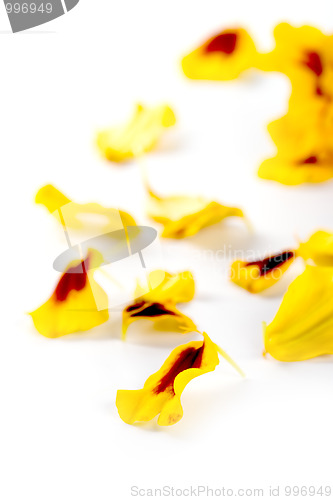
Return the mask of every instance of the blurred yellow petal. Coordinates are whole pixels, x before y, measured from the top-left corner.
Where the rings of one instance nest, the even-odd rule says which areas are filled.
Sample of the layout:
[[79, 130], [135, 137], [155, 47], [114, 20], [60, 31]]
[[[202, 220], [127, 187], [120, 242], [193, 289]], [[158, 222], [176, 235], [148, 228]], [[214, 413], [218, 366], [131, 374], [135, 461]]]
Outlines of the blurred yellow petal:
[[239, 286], [252, 293], [259, 293], [267, 289], [275, 284], [279, 281], [295, 259], [297, 255], [294, 251], [286, 251], [275, 255], [271, 256], [261, 260], [248, 262], [239, 260], [234, 262], [231, 267], [231, 281]]
[[[96, 282], [93, 277], [93, 271], [88, 269], [96, 267], [91, 262], [95, 257], [91, 254], [83, 261], [72, 262], [60, 279], [51, 297], [41, 306], [30, 314], [38, 332], [46, 337], [53, 338], [60, 337], [68, 334], [82, 331], [86, 331], [107, 321], [109, 317], [108, 308], [108, 298], [104, 291]], [[105, 309], [99, 311], [96, 304], [104, 304]]]
[[333, 233], [325, 231], [317, 231], [310, 237], [308, 241], [301, 243], [298, 252], [305, 260], [311, 259], [316, 265], [323, 266], [333, 266]]
[[291, 284], [273, 321], [265, 328], [264, 339], [266, 352], [279, 361], [300, 361], [327, 354], [333, 354], [333, 268], [308, 266], [304, 272]]
[[193, 299], [195, 291], [195, 284], [192, 272], [186, 271], [176, 274], [171, 274], [161, 270], [157, 270], [150, 273], [147, 280], [148, 282], [146, 288], [139, 284], [138, 284], [135, 293], [135, 297], [139, 297], [143, 300], [149, 302], [158, 302], [163, 303], [167, 301], [171, 301], [175, 304], [181, 302], [188, 302]]
[[88, 231], [91, 229], [95, 230], [98, 225], [101, 234], [121, 229], [124, 227], [136, 225], [134, 218], [129, 214], [121, 210], [113, 208], [106, 208], [97, 203], [87, 203], [81, 204], [72, 201], [52, 185], [46, 185], [39, 190], [35, 199], [36, 203], [44, 205], [47, 209], [58, 221], [62, 225], [69, 228], [79, 230], [83, 229]]
[[159, 414], [158, 425], [167, 426], [177, 423], [183, 417], [183, 411], [180, 398], [187, 384], [196, 377], [215, 370], [219, 362], [219, 347], [211, 341], [207, 334], [203, 333], [204, 341], [193, 341], [174, 349], [161, 368], [154, 374], [148, 378], [141, 390], [118, 390], [116, 404], [120, 417], [125, 423], [132, 424], [139, 421], [149, 421]]
[[307, 82], [312, 80], [314, 92], [317, 86], [318, 79], [329, 67], [331, 63], [331, 55], [332, 37], [324, 35], [320, 30], [310, 26], [295, 27], [285, 23], [281, 23], [274, 28], [275, 48], [270, 53], [263, 55], [260, 59], [260, 69], [267, 71], [279, 71], [289, 76], [291, 80], [303, 78]]
[[243, 28], [237, 28], [233, 29], [227, 29], [209, 39], [199, 47], [184, 57], [182, 61], [182, 67], [186, 76], [192, 79], [213, 80], [229, 80], [237, 78], [244, 70], [255, 66], [257, 54], [255, 46], [249, 34]]
[[244, 217], [243, 211], [235, 207], [224, 206], [217, 202], [208, 200], [201, 197], [187, 196], [171, 196], [162, 198], [158, 196], [149, 189], [148, 194], [147, 215], [156, 222], [163, 224], [164, 228], [161, 235], [162, 237], [179, 239], [195, 235], [202, 229], [209, 226], [220, 222], [226, 218], [231, 217]]
[[286, 185], [297, 185], [303, 183], [317, 183], [329, 180], [333, 177], [333, 158], [319, 157], [321, 156], [315, 154], [307, 157], [287, 157], [283, 155], [278, 155], [273, 158], [265, 160], [259, 167], [258, 176], [263, 179], [276, 181]]
[[177, 122], [174, 113], [170, 107], [166, 105], [162, 105], [150, 108], [142, 105], [138, 105], [132, 118], [127, 124], [114, 128], [102, 131], [98, 134], [97, 143], [101, 153], [107, 160], [117, 162], [123, 162], [142, 155], [144, 153], [151, 151], [155, 146], [166, 128], [173, 126]]

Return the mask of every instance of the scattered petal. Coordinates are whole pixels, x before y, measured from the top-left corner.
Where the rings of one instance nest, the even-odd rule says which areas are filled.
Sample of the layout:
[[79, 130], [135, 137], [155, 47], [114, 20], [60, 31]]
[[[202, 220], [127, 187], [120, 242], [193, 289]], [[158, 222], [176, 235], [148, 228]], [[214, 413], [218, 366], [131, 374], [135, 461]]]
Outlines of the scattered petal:
[[192, 275], [189, 271], [173, 275], [160, 270], [151, 272], [148, 278], [148, 287], [137, 286], [135, 293], [136, 300], [124, 309], [123, 314], [123, 323], [122, 330], [123, 338], [125, 338], [128, 327], [134, 322], [140, 319], [147, 319], [153, 321], [156, 329], [167, 331], [174, 331], [184, 333], [197, 331], [197, 327], [189, 317], [181, 313], [176, 307], [177, 303], [191, 301], [194, 295], [195, 287], [194, 280]]
[[275, 284], [280, 280], [297, 256], [296, 252], [291, 250], [267, 257], [262, 260], [248, 262], [239, 260], [234, 262], [231, 267], [231, 281], [239, 286], [252, 293], [259, 293], [267, 289]]
[[189, 237], [194, 235], [204, 228], [220, 222], [229, 217], [244, 217], [243, 211], [235, 207], [224, 206], [217, 202], [208, 200], [201, 197], [181, 196], [171, 196], [163, 198], [154, 194], [150, 188], [148, 191], [149, 196], [147, 210], [147, 215], [153, 220], [160, 223], [164, 226], [161, 236], [167, 238], [173, 238], [177, 239]]
[[265, 328], [264, 339], [266, 352], [276, 359], [282, 361], [300, 361], [327, 354], [333, 354], [333, 268], [307, 266], [306, 270], [290, 285], [284, 297], [281, 305], [273, 321]]
[[[97, 284], [93, 277], [93, 271], [88, 270], [97, 267], [96, 259], [98, 258], [97, 253], [92, 251], [85, 260], [72, 262], [60, 279], [51, 297], [41, 306], [36, 310], [30, 314], [33, 320], [35, 326], [39, 333], [50, 338], [57, 338], [72, 333], [89, 330], [107, 321], [109, 317], [108, 308], [108, 299], [106, 294], [102, 288]], [[95, 304], [106, 306], [100, 311]]]
[[324, 231], [317, 231], [310, 237], [308, 241], [301, 243], [299, 248], [298, 253], [301, 256], [306, 260], [312, 260], [316, 265], [321, 266], [333, 266], [333, 233], [328, 232]]
[[166, 128], [173, 126], [177, 122], [174, 113], [170, 107], [166, 105], [162, 105], [150, 108], [139, 104], [136, 108], [135, 112], [131, 120], [125, 125], [100, 132], [97, 138], [97, 144], [102, 154], [107, 160], [117, 162], [123, 162], [141, 156], [141, 155], [154, 149], [158, 141]]
[[132, 216], [124, 211], [113, 208], [106, 208], [97, 203], [90, 203], [80, 204], [72, 201], [52, 185], [46, 185], [39, 190], [35, 199], [36, 203], [44, 205], [47, 209], [58, 221], [62, 226], [77, 230], [83, 230], [87, 231], [92, 230], [96, 231], [98, 225], [99, 234], [105, 234], [129, 226], [135, 226], [136, 222]]
[[184, 57], [182, 61], [182, 67], [186, 76], [192, 79], [213, 80], [229, 80], [237, 78], [244, 70], [254, 67], [257, 55], [254, 43], [248, 33], [243, 28], [234, 28], [225, 30], [213, 37], [209, 39], [202, 45]]
[[125, 423], [132, 424], [139, 421], [148, 421], [159, 415], [157, 423], [162, 426], [168, 426], [176, 423], [184, 416], [180, 398], [187, 384], [196, 377], [215, 370], [219, 362], [218, 354], [219, 350], [218, 346], [211, 341], [207, 334], [203, 333], [204, 341], [193, 341], [174, 349], [161, 368], [154, 374], [148, 378], [141, 390], [118, 390], [117, 394], [116, 403], [120, 417]]

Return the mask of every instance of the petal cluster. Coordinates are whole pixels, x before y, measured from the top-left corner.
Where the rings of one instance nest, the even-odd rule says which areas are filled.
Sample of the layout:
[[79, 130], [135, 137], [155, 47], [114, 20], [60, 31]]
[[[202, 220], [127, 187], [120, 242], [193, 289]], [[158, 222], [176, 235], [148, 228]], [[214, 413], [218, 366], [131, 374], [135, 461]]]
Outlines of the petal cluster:
[[292, 88], [287, 115], [269, 125], [268, 130], [277, 148], [277, 156], [266, 160], [260, 165], [258, 176], [264, 179], [274, 180], [287, 185], [297, 185], [305, 182], [316, 183], [325, 181], [333, 177], [333, 54], [333, 36], [327, 36], [317, 29], [307, 26], [297, 28], [284, 22], [276, 27], [274, 33], [276, 45], [272, 52], [261, 56], [259, 66], [262, 70], [282, 72], [289, 77]]

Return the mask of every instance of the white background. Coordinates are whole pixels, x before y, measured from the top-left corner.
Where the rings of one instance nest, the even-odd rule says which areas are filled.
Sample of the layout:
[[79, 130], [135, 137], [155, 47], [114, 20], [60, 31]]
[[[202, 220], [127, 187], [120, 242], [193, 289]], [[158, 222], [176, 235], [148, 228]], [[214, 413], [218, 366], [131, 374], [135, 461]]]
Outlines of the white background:
[[[182, 75], [179, 62], [182, 55], [222, 27], [238, 25], [247, 27], [261, 49], [272, 47], [272, 28], [283, 19], [298, 25], [309, 23], [333, 33], [333, 14], [331, 1], [188, 1], [82, 0], [72, 12], [47, 25], [23, 34], [11, 35], [3, 5], [0, 9], [1, 92], [0, 101], [2, 246], [0, 368], [0, 450], [1, 470], [0, 495], [5, 500], [129, 499], [131, 485], [152, 488], [168, 485], [183, 488], [200, 484], [216, 488], [267, 488], [271, 485], [327, 485], [331, 482], [332, 416], [332, 370], [330, 357], [301, 363], [284, 364], [262, 356], [262, 321], [272, 320], [288, 282], [298, 270], [296, 265], [286, 279], [266, 296], [252, 296], [227, 282], [227, 262], [207, 257], [206, 249], [257, 249], [258, 255], [294, 246], [296, 236], [305, 237], [318, 228], [333, 229], [332, 212], [333, 183], [290, 188], [256, 178], [258, 163], [275, 152], [265, 125], [285, 112], [290, 88], [284, 76], [251, 72], [235, 82], [191, 82]], [[48, 299], [59, 276], [52, 268], [53, 259], [65, 248], [54, 222], [44, 208], [33, 203], [37, 188], [51, 181], [77, 202], [95, 201], [130, 211], [140, 223], [147, 223], [143, 211], [144, 195], [138, 164], [119, 167], [104, 162], [96, 150], [93, 140], [98, 129], [127, 119], [136, 101], [153, 104], [167, 101], [175, 108], [179, 123], [163, 140], [159, 150], [145, 158], [151, 183], [159, 193], [197, 193], [244, 209], [256, 231], [251, 235], [238, 220], [206, 230], [188, 242], [163, 242], [167, 270], [192, 269], [197, 282], [197, 298], [182, 309], [235, 359], [248, 375], [243, 381], [223, 361], [215, 372], [192, 381], [183, 394], [184, 419], [171, 428], [158, 428], [155, 423], [129, 427], [119, 419], [115, 405], [116, 390], [140, 388], [148, 376], [158, 369], [173, 347], [187, 339], [176, 335], [155, 333], [148, 325], [132, 326], [126, 343], [120, 342], [120, 315], [115, 312], [109, 323], [87, 333], [51, 341], [37, 334], [27, 313]]]

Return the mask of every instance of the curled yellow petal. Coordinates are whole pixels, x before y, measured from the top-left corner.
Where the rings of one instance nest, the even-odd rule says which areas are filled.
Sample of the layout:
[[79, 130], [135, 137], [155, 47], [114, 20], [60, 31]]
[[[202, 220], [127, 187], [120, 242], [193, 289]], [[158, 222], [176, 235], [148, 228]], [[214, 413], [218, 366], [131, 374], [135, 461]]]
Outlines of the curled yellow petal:
[[254, 43], [248, 33], [243, 28], [232, 28], [224, 30], [206, 41], [200, 46], [183, 58], [182, 63], [183, 70], [186, 76], [192, 79], [213, 80], [229, 80], [237, 78], [243, 71], [256, 65], [257, 52]]
[[121, 419], [129, 425], [139, 421], [149, 421], [159, 414], [158, 425], [167, 426], [177, 423], [183, 417], [183, 411], [180, 398], [187, 384], [196, 377], [215, 370], [219, 362], [217, 345], [213, 343], [206, 333], [203, 333], [204, 341], [193, 341], [174, 349], [161, 368], [154, 374], [148, 378], [141, 390], [117, 390], [116, 405]]
[[[66, 271], [61, 277], [51, 297], [41, 306], [30, 314], [38, 332], [46, 337], [53, 338], [60, 337], [72, 333], [89, 330], [107, 321], [109, 317], [107, 296], [103, 289], [97, 284], [93, 277], [93, 269], [97, 266], [96, 262], [92, 263], [95, 257], [92, 251], [85, 260], [72, 262]], [[103, 304], [105, 308], [98, 310], [97, 305]]]
[[154, 322], [154, 327], [159, 330], [180, 332], [185, 333], [192, 331], [197, 331], [197, 327], [192, 320], [177, 309], [176, 304], [180, 302], [187, 302], [192, 300], [195, 292], [195, 284], [192, 274], [188, 271], [183, 272], [175, 275], [159, 270], [150, 273], [147, 280], [147, 287], [138, 284], [134, 294], [136, 298], [133, 303], [126, 307], [123, 312], [122, 336], [125, 338], [128, 327], [134, 322], [140, 319], [146, 319]]
[[311, 259], [316, 265], [323, 266], [333, 266], [333, 233], [325, 231], [317, 231], [310, 237], [308, 241], [301, 243], [298, 252], [305, 260]]
[[236, 207], [225, 206], [215, 201], [208, 200], [201, 197], [187, 196], [169, 196], [163, 198], [157, 195], [149, 188], [148, 192], [147, 215], [153, 220], [160, 223], [164, 226], [161, 236], [167, 238], [174, 238], [178, 239], [192, 236], [199, 232], [201, 229], [220, 222], [229, 217], [244, 217], [243, 211]]
[[127, 124], [106, 130], [100, 132], [97, 137], [97, 144], [101, 153], [107, 160], [117, 162], [123, 162], [142, 155], [144, 153], [151, 151], [155, 146], [166, 128], [173, 126], [176, 120], [173, 110], [168, 105], [162, 105], [150, 108], [142, 105], [137, 105], [135, 112], [131, 120]]
[[163, 304], [158, 302], [149, 302], [142, 300], [143, 301], [138, 301], [126, 307], [123, 312], [122, 335], [124, 340], [128, 328], [132, 323], [138, 320], [146, 319], [154, 322], [154, 327], [159, 330], [164, 331], [171, 331], [185, 333], [197, 331], [197, 327], [190, 318], [179, 311], [172, 302], [167, 302]]
[[289, 250], [284, 252], [271, 256], [261, 260], [247, 262], [238, 260], [233, 263], [231, 267], [231, 281], [239, 286], [252, 293], [259, 293], [271, 287], [279, 281], [290, 266], [297, 256], [296, 251]]
[[333, 268], [307, 266], [306, 270], [290, 285], [284, 297], [281, 305], [273, 321], [265, 328], [264, 335], [265, 351], [276, 359], [282, 361], [300, 361], [327, 354], [333, 354]]

